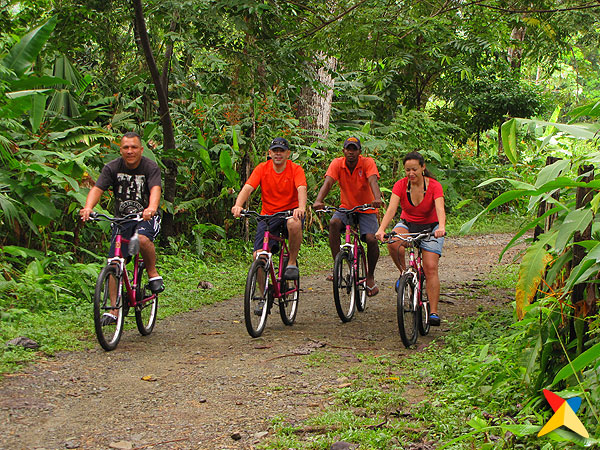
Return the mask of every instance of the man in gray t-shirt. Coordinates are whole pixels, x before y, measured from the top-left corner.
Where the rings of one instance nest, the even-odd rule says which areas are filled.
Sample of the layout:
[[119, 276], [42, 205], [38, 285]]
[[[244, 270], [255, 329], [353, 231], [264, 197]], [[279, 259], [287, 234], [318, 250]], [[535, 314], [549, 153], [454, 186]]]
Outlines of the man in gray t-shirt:
[[[121, 217], [133, 213], [141, 213], [144, 221], [131, 228], [124, 237], [128, 240], [137, 228], [139, 237], [140, 249], [149, 278], [149, 287], [153, 292], [158, 293], [164, 291], [164, 284], [156, 268], [156, 257], [154, 241], [160, 229], [160, 217], [157, 213], [161, 195], [161, 179], [160, 168], [154, 161], [142, 156], [143, 150], [140, 136], [133, 132], [128, 132], [121, 138], [120, 149], [121, 157], [107, 163], [104, 167], [94, 187], [89, 191], [85, 205], [80, 211], [81, 220], [87, 221], [93, 209], [99, 201], [104, 191], [111, 188], [114, 194], [115, 202], [115, 216]], [[114, 246], [112, 245], [108, 256], [114, 256]]]

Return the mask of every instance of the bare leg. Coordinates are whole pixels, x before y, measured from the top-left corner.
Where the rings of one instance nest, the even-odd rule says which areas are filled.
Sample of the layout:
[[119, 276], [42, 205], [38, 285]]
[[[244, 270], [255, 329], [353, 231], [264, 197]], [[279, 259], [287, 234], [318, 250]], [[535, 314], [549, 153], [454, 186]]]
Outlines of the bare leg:
[[[400, 240], [388, 245], [389, 253], [394, 263], [400, 272], [400, 273], [404, 272], [406, 267], [405, 256], [405, 248], [403, 245], [403, 241]], [[406, 229], [402, 227], [398, 227], [393, 230], [396, 234], [404, 235], [408, 233]]]
[[298, 219], [292, 218], [287, 220], [288, 240], [289, 254], [289, 258], [288, 265], [297, 266], [297, 259], [301, 244], [302, 238], [302, 222]]
[[376, 266], [380, 253], [378, 240], [376, 238], [374, 234], [366, 234], [365, 236], [367, 247], [367, 286], [371, 288], [375, 285], [374, 275]]
[[427, 251], [422, 251], [423, 263], [423, 267], [426, 279], [426, 289], [430, 305], [430, 312], [438, 314], [438, 306], [440, 295], [440, 283], [438, 269], [440, 256], [438, 254]]
[[156, 255], [154, 243], [146, 236], [141, 234], [139, 236], [140, 248], [140, 252], [144, 261], [149, 278], [151, 278], [159, 276], [158, 272], [156, 268]]
[[341, 220], [337, 219], [332, 219], [329, 224], [329, 241], [332, 257], [334, 260], [340, 250], [341, 236], [341, 231], [343, 224]]

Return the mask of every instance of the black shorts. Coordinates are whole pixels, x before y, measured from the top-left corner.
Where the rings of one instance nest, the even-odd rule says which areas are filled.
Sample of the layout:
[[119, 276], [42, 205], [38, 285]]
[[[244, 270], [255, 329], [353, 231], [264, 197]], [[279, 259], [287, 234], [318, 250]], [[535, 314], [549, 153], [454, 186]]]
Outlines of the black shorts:
[[[122, 237], [125, 239], [130, 239], [137, 228], [138, 234], [148, 237], [151, 241], [155, 240], [160, 230], [160, 216], [158, 213], [150, 219], [151, 220], [139, 222], [132, 221], [120, 226], [122, 233]], [[115, 243], [118, 227], [113, 224], [112, 229], [111, 245], [109, 251], [109, 257], [113, 257], [115, 252]], [[130, 256], [128, 253], [128, 244], [122, 241], [122, 255], [126, 257]]]
[[[280, 217], [277, 217], [265, 220], [262, 220], [257, 223], [257, 228], [254, 243], [254, 251], [263, 250], [264, 234], [267, 229], [267, 222], [268, 222], [270, 233], [277, 236], [282, 236], [282, 232], [284, 238], [288, 238], [286, 223], [288, 219]], [[273, 253], [277, 253], [279, 249], [279, 242], [273, 239], [269, 241], [269, 252]]]

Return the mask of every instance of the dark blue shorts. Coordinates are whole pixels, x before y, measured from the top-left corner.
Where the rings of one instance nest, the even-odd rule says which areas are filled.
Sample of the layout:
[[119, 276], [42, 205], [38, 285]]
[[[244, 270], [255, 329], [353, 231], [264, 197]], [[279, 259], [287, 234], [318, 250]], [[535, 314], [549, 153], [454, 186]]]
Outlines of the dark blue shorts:
[[[138, 234], [148, 237], [151, 241], [155, 240], [160, 230], [160, 215], [157, 214], [147, 221], [137, 222], [132, 221], [120, 227], [122, 231], [122, 237], [125, 239], [130, 239], [133, 235], [137, 227]], [[109, 251], [109, 257], [113, 257], [115, 250], [115, 242], [118, 229], [116, 225], [112, 225], [112, 232], [111, 245]], [[122, 256], [128, 256], [128, 244], [122, 241]]]

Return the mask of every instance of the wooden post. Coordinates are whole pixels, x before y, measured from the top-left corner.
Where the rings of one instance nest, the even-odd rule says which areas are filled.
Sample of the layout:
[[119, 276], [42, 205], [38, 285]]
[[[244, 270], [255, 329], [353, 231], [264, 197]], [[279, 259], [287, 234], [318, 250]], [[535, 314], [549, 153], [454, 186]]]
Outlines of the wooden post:
[[[534, 234], [534, 241], [542, 234], [550, 229], [556, 217], [556, 213], [546, 218], [544, 228], [543, 228], [538, 225], [535, 227]], [[538, 212], [537, 217], [540, 217], [548, 211], [552, 207], [545, 201], [541, 201], [538, 208]], [[553, 156], [548, 156], [546, 160], [546, 166], [550, 165], [560, 160], [562, 158], [551, 157]], [[551, 196], [557, 200], [559, 199], [559, 192], [558, 190]]]
[[[571, 297], [571, 301], [574, 308], [574, 314], [570, 321], [570, 325], [571, 335], [573, 339], [577, 338], [577, 355], [583, 351], [583, 344], [585, 340], [585, 318], [596, 308], [595, 295], [590, 295], [590, 291], [594, 291], [594, 284], [581, 283], [574, 286]], [[575, 232], [573, 250], [573, 257], [571, 267], [574, 268], [582, 261], [586, 254], [586, 249], [575, 243], [591, 239], [591, 224], [589, 224], [583, 232]], [[591, 188], [578, 187], [576, 191], [576, 209], [582, 208], [593, 199], [593, 192]], [[579, 176], [586, 175], [582, 177], [581, 181], [588, 183], [594, 180], [594, 165], [584, 165], [579, 168]], [[588, 295], [584, 297], [587, 290]]]

